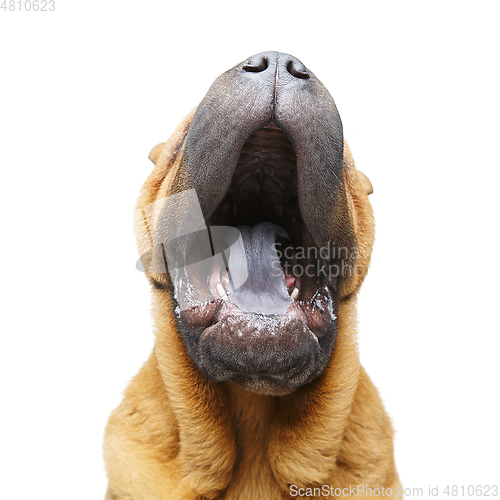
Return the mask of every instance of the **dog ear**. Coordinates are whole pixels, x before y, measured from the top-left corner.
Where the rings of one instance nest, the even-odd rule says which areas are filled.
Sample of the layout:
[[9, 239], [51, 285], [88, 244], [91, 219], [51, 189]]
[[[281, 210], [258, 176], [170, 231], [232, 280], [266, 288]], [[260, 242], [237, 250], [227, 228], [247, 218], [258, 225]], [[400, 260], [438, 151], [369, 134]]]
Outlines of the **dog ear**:
[[359, 171], [357, 171], [358, 180], [364, 189], [367, 195], [369, 195], [373, 193], [373, 187], [370, 181], [366, 175]]
[[160, 143], [153, 147], [149, 154], [148, 158], [149, 158], [155, 165], [157, 161], [160, 154], [162, 150], [165, 145], [165, 142], [161, 143]]

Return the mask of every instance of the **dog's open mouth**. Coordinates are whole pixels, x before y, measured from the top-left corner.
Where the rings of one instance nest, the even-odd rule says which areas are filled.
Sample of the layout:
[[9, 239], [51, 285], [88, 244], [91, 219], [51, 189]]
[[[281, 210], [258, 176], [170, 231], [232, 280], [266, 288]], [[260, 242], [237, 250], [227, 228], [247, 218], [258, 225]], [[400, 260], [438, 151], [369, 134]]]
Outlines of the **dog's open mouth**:
[[197, 348], [203, 371], [216, 381], [230, 379], [259, 392], [268, 392], [269, 380], [273, 380], [273, 394], [279, 383], [279, 393], [285, 393], [317, 376], [323, 365], [319, 359], [331, 354], [336, 332], [336, 277], [324, 271], [330, 269], [331, 253], [315, 244], [301, 213], [297, 183], [297, 158], [293, 146], [283, 131], [272, 123], [252, 133], [243, 145], [228, 189], [215, 210], [206, 221], [207, 229], [191, 236], [180, 246], [182, 265], [170, 270], [177, 300], [176, 314], [186, 331], [199, 334]]
[[[230, 316], [233, 325], [237, 320], [237, 316], [253, 314], [252, 321], [257, 324], [267, 320], [258, 316], [281, 315], [293, 322], [299, 322], [308, 327], [313, 339], [323, 336], [335, 319], [331, 289], [324, 273], [327, 264], [314, 244], [300, 213], [297, 190], [296, 157], [292, 144], [281, 130], [272, 123], [251, 135], [242, 148], [228, 192], [207, 222], [212, 249], [216, 238], [221, 248], [238, 239], [229, 249], [210, 261], [189, 266], [191, 272], [178, 273], [175, 284], [178, 298], [185, 305], [185, 296], [201, 287], [204, 300], [197, 305], [184, 308], [180, 314], [182, 321], [189, 326], [207, 328], [207, 334], [221, 326], [220, 322]], [[189, 245], [192, 255], [189, 261], [194, 262], [206, 235], [200, 233], [193, 238]], [[230, 232], [229, 227], [237, 228], [239, 232]]]

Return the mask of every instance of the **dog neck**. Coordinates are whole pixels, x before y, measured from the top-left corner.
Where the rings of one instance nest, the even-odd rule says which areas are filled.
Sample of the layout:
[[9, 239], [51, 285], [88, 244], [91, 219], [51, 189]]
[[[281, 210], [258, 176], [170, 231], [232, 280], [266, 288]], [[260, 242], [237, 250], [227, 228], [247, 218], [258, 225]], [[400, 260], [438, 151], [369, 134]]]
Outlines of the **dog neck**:
[[319, 380], [301, 387], [292, 394], [281, 397], [261, 396], [247, 392], [229, 383], [215, 383], [209, 380], [192, 365], [174, 328], [173, 319], [164, 314], [165, 308], [155, 308], [155, 318], [158, 330], [155, 352], [157, 362], [178, 427], [179, 441], [179, 463], [197, 490], [210, 498], [236, 481], [243, 471], [253, 470], [272, 475], [283, 492], [288, 490], [288, 485], [329, 484], [342, 448], [361, 371], [355, 337], [356, 311], [354, 295], [339, 304], [338, 336], [331, 362]]

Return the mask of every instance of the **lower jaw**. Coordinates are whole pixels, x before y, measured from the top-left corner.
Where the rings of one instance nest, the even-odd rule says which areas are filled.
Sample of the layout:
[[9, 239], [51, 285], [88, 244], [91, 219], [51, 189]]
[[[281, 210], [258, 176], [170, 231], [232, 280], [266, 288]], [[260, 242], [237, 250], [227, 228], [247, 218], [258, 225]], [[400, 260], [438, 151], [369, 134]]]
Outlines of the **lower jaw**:
[[[318, 377], [326, 366], [333, 350], [336, 334], [336, 302], [335, 293], [317, 278], [308, 283], [298, 277], [296, 284], [304, 289], [307, 300], [302, 300], [298, 297], [290, 298], [288, 309], [278, 314], [261, 313], [243, 310], [231, 301], [231, 292], [223, 299], [221, 293], [217, 294], [215, 299], [181, 311], [178, 306], [176, 315], [180, 331], [193, 363], [210, 379], [217, 382], [229, 381], [256, 394], [279, 396], [289, 394], [301, 386]], [[214, 296], [218, 286], [209, 285]], [[282, 276], [282, 286], [286, 287], [286, 276]], [[255, 289], [259, 289], [259, 279], [254, 281]], [[283, 297], [283, 289], [278, 293]]]
[[245, 389], [258, 394], [279, 396], [288, 394], [318, 377], [326, 366], [332, 354], [336, 337], [336, 322], [332, 322], [322, 338], [318, 339], [302, 320], [284, 315], [271, 317], [257, 314], [245, 313], [228, 315], [210, 327], [194, 331], [183, 326], [179, 329], [194, 365], [210, 379], [216, 382], [229, 381]]

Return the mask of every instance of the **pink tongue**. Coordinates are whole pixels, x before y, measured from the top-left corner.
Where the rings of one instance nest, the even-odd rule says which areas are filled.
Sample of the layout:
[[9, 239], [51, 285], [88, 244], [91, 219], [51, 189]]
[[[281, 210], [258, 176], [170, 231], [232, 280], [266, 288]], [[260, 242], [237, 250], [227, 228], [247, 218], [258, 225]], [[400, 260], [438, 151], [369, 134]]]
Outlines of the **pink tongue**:
[[230, 286], [229, 301], [238, 306], [241, 311], [265, 314], [284, 314], [293, 302], [288, 293], [285, 276], [281, 267], [275, 244], [277, 236], [289, 237], [286, 231], [278, 225], [268, 222], [260, 223], [253, 227], [243, 226], [237, 227], [241, 234], [244, 249], [236, 246], [231, 251], [228, 263], [230, 283], [240, 283], [244, 279], [243, 275], [248, 271], [248, 276], [245, 282], [238, 288], [234, 290]]

